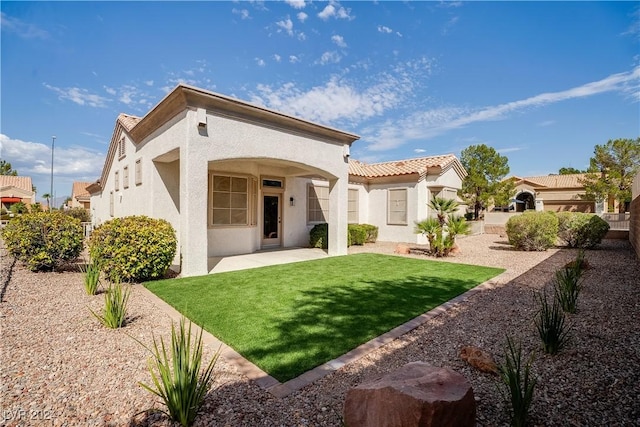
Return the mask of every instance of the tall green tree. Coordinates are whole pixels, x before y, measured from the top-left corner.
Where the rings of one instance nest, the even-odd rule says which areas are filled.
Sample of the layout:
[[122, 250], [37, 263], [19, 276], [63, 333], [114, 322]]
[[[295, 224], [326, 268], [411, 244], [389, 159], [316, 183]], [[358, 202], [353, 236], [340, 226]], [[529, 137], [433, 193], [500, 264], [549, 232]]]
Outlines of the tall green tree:
[[581, 170], [571, 167], [561, 167], [559, 170], [559, 174], [562, 175], [579, 174], [587, 172], [582, 170]]
[[609, 140], [606, 144], [594, 146], [594, 155], [590, 160], [590, 164], [587, 176], [582, 181], [585, 187], [586, 197], [590, 199], [605, 200], [610, 196], [618, 201], [620, 213], [625, 211], [625, 203], [631, 200], [631, 191], [633, 180], [640, 170], [640, 138], [635, 139], [621, 139]]
[[474, 207], [474, 218], [477, 219], [481, 210], [486, 208], [490, 203], [503, 204], [510, 199], [514, 191], [513, 180], [504, 180], [505, 176], [509, 173], [508, 158], [499, 154], [495, 149], [484, 144], [469, 146], [461, 152], [461, 162], [468, 174], [463, 181], [460, 193], [468, 204]]
[[0, 160], [0, 175], [7, 175], [16, 176], [18, 175], [17, 171], [12, 169], [12, 164], [4, 160]]

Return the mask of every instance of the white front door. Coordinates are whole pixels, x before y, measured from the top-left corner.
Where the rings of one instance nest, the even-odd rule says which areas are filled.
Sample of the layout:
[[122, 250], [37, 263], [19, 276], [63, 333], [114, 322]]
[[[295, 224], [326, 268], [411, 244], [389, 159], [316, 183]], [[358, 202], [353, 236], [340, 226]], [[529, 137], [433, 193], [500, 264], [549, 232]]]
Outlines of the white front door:
[[281, 224], [282, 220], [281, 215], [281, 194], [273, 193], [264, 193], [263, 198], [262, 245], [264, 247], [268, 247], [281, 246]]

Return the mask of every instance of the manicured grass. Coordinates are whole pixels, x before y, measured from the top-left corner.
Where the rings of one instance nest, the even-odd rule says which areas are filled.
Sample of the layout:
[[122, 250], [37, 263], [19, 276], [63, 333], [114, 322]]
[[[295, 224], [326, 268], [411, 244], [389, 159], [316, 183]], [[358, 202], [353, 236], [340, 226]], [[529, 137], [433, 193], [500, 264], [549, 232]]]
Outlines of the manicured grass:
[[478, 285], [504, 271], [500, 269], [375, 254], [358, 254], [338, 257], [188, 278], [149, 282], [146, 287], [195, 322], [233, 348], [279, 381], [289, 380], [366, 342]]

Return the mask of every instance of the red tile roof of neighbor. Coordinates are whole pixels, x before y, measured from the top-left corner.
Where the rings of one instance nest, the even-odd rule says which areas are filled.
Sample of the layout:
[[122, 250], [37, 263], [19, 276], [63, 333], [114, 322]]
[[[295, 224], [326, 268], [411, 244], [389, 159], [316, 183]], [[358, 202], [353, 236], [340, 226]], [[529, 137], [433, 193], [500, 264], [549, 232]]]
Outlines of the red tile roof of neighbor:
[[[428, 168], [439, 168], [443, 170], [460, 162], [452, 153], [447, 155], [433, 156], [396, 161], [368, 164], [355, 160], [349, 160], [349, 173], [352, 175], [370, 178], [380, 177], [397, 176], [411, 174], [419, 174], [426, 173]], [[460, 169], [464, 172], [464, 170], [460, 164]]]
[[32, 180], [31, 177], [25, 176], [20, 176], [0, 175], [0, 188], [5, 187], [12, 186], [24, 190], [28, 192], [32, 192], [33, 190]]
[[528, 177], [514, 177], [516, 182], [523, 181], [527, 181], [540, 187], [553, 188], [581, 188], [585, 186], [579, 181], [584, 179], [588, 174], [570, 174], [568, 175], [551, 175]]
[[142, 118], [122, 113], [118, 115], [118, 119], [127, 132], [129, 132]]
[[72, 195], [77, 198], [83, 198], [90, 197], [90, 193], [87, 191], [87, 187], [93, 183], [90, 182], [73, 182], [72, 191]]

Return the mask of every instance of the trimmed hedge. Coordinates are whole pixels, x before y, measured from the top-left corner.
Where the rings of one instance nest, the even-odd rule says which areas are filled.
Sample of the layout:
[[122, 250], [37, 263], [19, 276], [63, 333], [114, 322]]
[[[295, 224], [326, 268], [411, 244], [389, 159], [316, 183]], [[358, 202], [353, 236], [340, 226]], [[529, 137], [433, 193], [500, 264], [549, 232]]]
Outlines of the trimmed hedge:
[[528, 251], [544, 251], [553, 246], [557, 240], [558, 232], [558, 217], [552, 212], [526, 212], [521, 215], [511, 217], [507, 222], [506, 227], [506, 231], [509, 241], [516, 249]]
[[368, 234], [366, 229], [362, 225], [356, 224], [348, 224], [348, 231], [350, 238], [349, 246], [352, 245], [364, 245], [367, 239]]
[[90, 222], [91, 220], [91, 216], [89, 211], [83, 208], [79, 207], [75, 208], [73, 208], [61, 211], [65, 214], [73, 217], [78, 219], [82, 222]]
[[586, 248], [593, 248], [599, 244], [605, 236], [610, 228], [607, 222], [597, 215], [577, 212], [561, 212], [557, 214], [559, 223], [558, 226], [558, 237], [566, 243], [569, 247]]
[[75, 260], [80, 254], [83, 248], [83, 231], [79, 220], [63, 214], [57, 210], [52, 212], [41, 212], [21, 215], [10, 220], [2, 232], [2, 236], [9, 252], [24, 263], [31, 271], [51, 271], [63, 263]]
[[310, 231], [310, 246], [314, 248], [328, 249], [328, 223], [322, 223], [320, 224], [316, 224]]
[[366, 232], [367, 233], [365, 242], [368, 243], [375, 243], [377, 239], [378, 235], [378, 227], [370, 224], [360, 224], [360, 228], [361, 226]]
[[162, 219], [155, 219], [144, 216], [129, 216], [108, 221], [102, 224], [93, 231], [89, 243], [89, 251], [93, 262], [98, 262], [107, 277], [112, 281], [135, 281], [139, 282], [154, 279], [162, 278], [173, 261], [177, 247], [177, 241], [174, 230], [170, 223]]
[[[378, 233], [378, 227], [367, 224], [348, 224], [347, 242], [347, 246], [356, 245], [362, 245], [365, 243], [372, 243], [376, 241]], [[310, 231], [310, 246], [312, 247], [326, 249], [328, 248], [328, 223], [322, 223], [320, 224], [316, 224]]]

